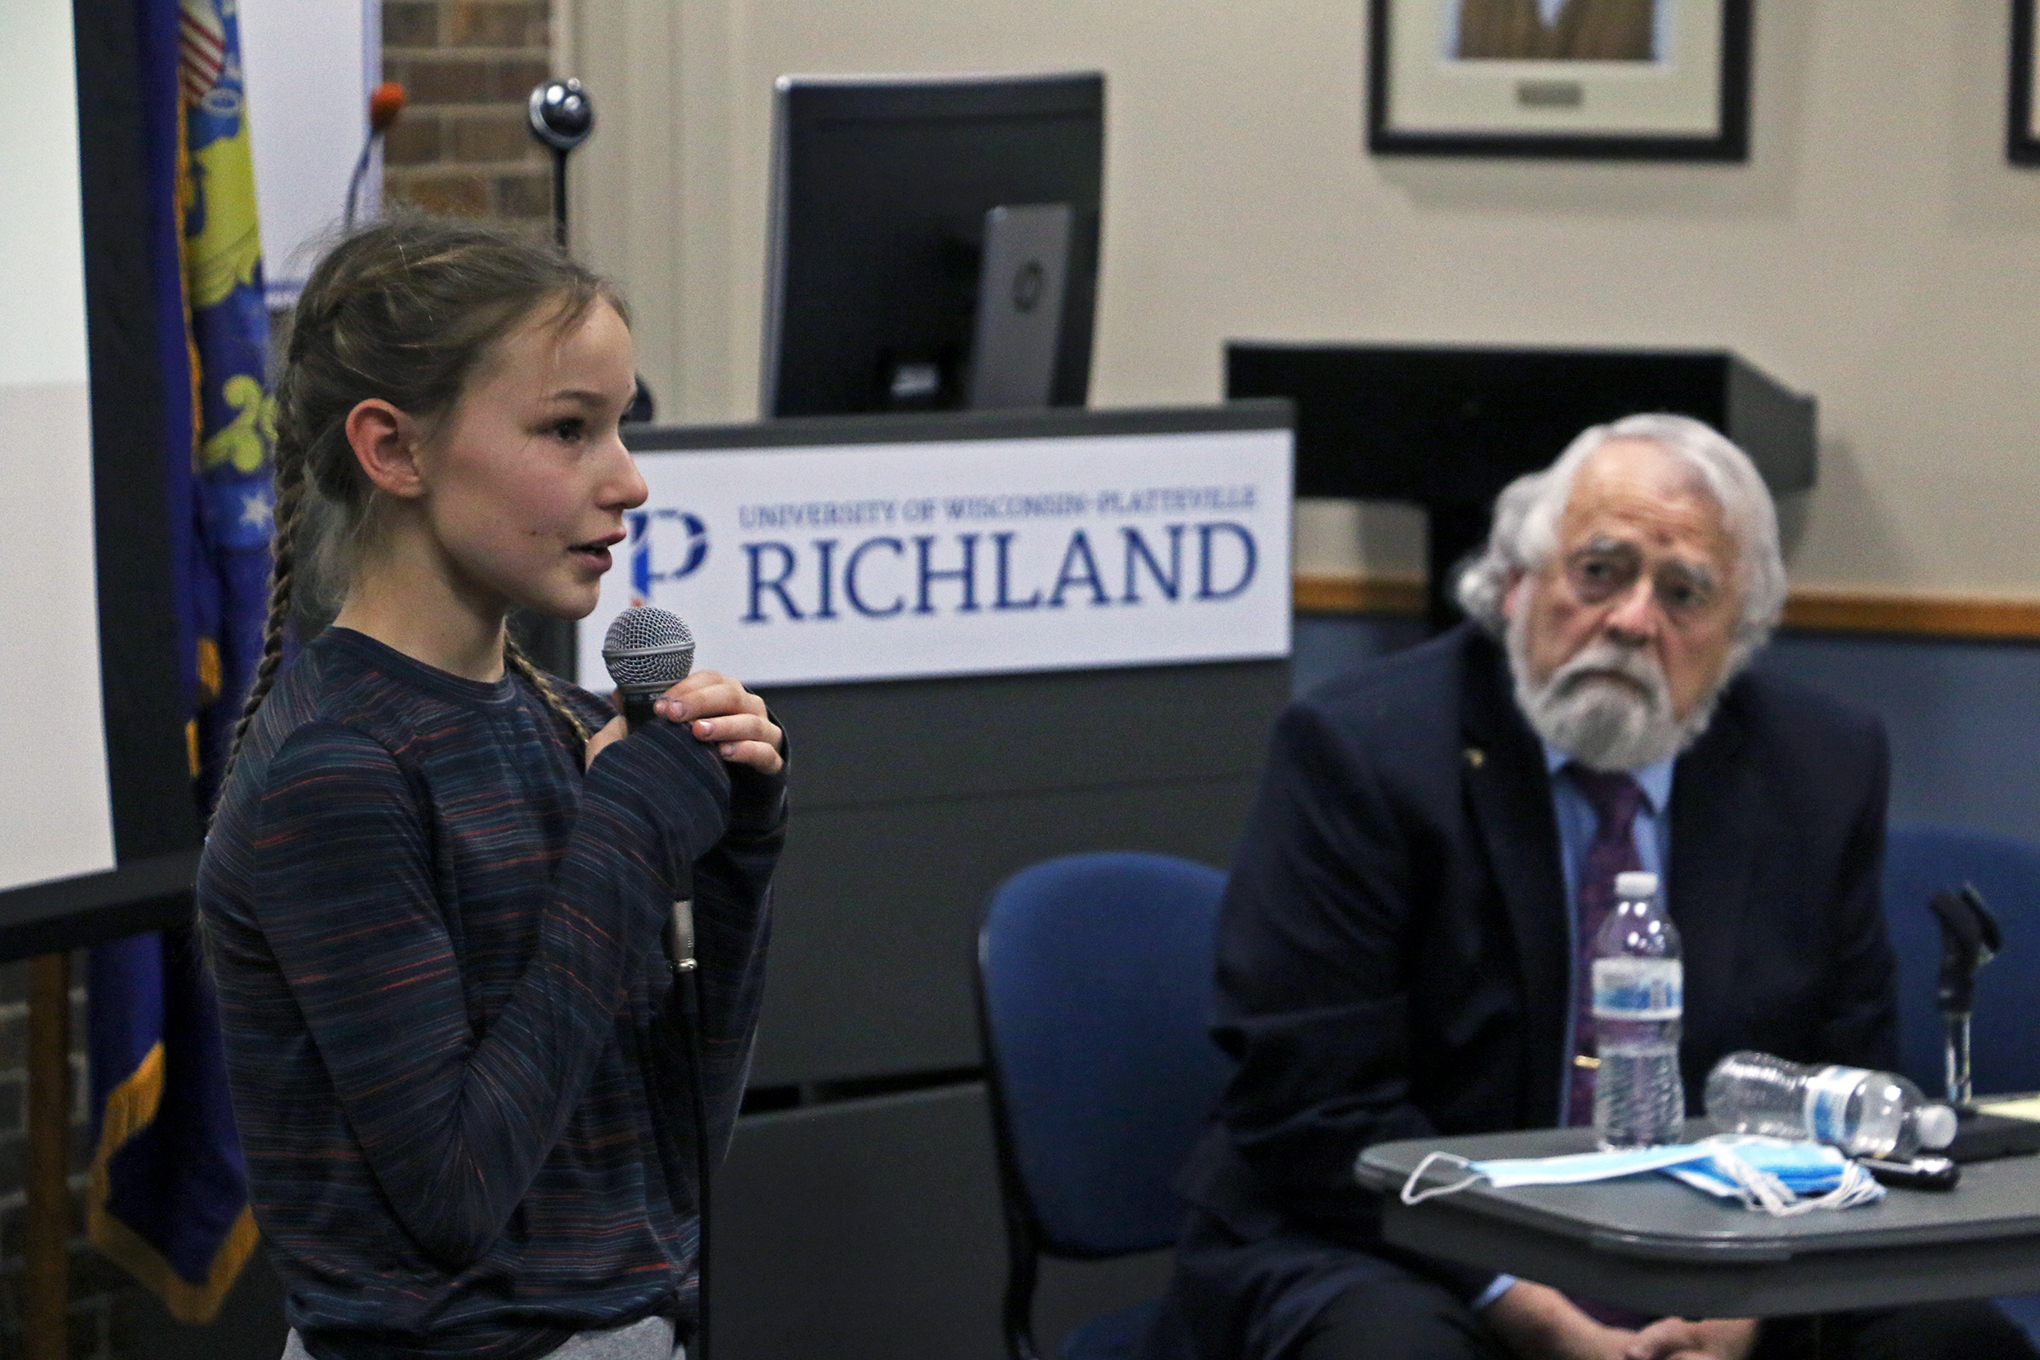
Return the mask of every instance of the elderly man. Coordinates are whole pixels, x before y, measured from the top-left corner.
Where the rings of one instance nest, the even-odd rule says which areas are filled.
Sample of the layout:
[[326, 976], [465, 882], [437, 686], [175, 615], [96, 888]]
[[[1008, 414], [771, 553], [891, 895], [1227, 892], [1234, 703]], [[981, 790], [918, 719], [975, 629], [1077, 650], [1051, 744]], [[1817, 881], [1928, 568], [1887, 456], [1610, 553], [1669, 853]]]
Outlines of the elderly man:
[[[1354, 1154], [1378, 1140], [1591, 1122], [1593, 1052], [1579, 911], [1612, 891], [1612, 866], [1661, 870], [1685, 950], [1684, 1070], [1691, 1109], [1708, 1068], [1725, 1052], [1751, 1047], [1795, 1058], [1889, 1068], [1896, 1058], [1893, 967], [1878, 896], [1888, 761], [1881, 725], [1787, 681], [1743, 669], [1774, 627], [1786, 592], [1773, 506], [1749, 460], [1720, 434], [1688, 418], [1650, 414], [1587, 430], [1548, 471], [1519, 480], [1500, 497], [1489, 548], [1458, 585], [1474, 624], [1333, 681], [1285, 712], [1220, 922], [1216, 1037], [1240, 1066], [1181, 1182], [1192, 1207], [1150, 1353], [1222, 1360], [1345, 1360], [1349, 1357], [1737, 1357], [1800, 1354], [1793, 1324], [1630, 1318], [1536, 1285], [1402, 1252], [1380, 1241], [1376, 1203], [1352, 1181]], [[1824, 1322], [1829, 1355], [2034, 1356], [2020, 1333], [1987, 1303], [1851, 1315]]]

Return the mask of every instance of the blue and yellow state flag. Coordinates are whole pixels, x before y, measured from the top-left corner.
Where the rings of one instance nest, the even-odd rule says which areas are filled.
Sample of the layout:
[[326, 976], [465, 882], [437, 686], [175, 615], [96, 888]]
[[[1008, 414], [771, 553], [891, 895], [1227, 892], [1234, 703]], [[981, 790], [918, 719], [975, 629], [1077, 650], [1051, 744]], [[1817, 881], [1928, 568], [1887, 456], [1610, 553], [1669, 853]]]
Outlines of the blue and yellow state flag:
[[[137, 0], [152, 207], [150, 255], [156, 295], [157, 353], [165, 387], [167, 482], [181, 654], [187, 658], [187, 745], [197, 810], [209, 814], [240, 705], [259, 659], [270, 566], [272, 412], [265, 384], [268, 336], [245, 95], [234, 0]], [[94, 1244], [151, 1288], [180, 1321], [210, 1320], [256, 1244], [243, 1163], [233, 1124], [216, 1005], [189, 928], [132, 937], [94, 950], [89, 973], [89, 1050], [97, 1139], [88, 1200], [88, 1229]]]

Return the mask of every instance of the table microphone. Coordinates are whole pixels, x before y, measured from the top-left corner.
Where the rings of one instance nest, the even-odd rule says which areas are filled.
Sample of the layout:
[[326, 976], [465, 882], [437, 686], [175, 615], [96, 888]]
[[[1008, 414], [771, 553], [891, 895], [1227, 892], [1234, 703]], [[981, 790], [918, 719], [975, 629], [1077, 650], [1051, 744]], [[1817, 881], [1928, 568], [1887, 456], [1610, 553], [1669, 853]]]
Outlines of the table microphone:
[[696, 646], [687, 625], [674, 613], [654, 607], [640, 605], [621, 612], [609, 627], [600, 653], [622, 700], [625, 719], [632, 730], [654, 717], [653, 703], [665, 690], [689, 676]]
[[1947, 1097], [1960, 1111], [1973, 1104], [1970, 1039], [1977, 971], [1992, 960], [2002, 947], [2002, 935], [1997, 921], [1974, 886], [1966, 884], [1959, 889], [1945, 889], [1930, 899], [1929, 908], [1939, 923], [1943, 949], [1938, 981], [1938, 1007], [1944, 1018]]
[[[689, 865], [681, 899], [675, 901], [665, 941], [666, 954], [685, 1007], [697, 1162], [697, 1329], [686, 1348], [689, 1360], [707, 1360], [709, 1316], [710, 1195], [712, 1166], [706, 1105], [702, 1082], [703, 1069], [699, 972], [695, 952]], [[690, 674], [696, 645], [688, 627], [675, 613], [654, 607], [637, 605], [618, 614], [606, 633], [600, 654], [623, 702], [625, 722], [633, 730], [657, 718], [652, 705], [660, 694]]]

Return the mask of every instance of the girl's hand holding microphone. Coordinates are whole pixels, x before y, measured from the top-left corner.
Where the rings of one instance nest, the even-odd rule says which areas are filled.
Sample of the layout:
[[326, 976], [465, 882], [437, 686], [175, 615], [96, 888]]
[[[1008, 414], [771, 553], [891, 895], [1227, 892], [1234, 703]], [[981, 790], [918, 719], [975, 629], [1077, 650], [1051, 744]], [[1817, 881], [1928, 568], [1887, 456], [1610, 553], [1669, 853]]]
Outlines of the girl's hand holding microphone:
[[723, 760], [746, 765], [764, 774], [776, 774], [783, 766], [781, 729], [770, 720], [764, 702], [733, 678], [711, 671], [694, 673], [665, 692], [654, 706], [660, 717], [685, 724], [697, 739], [715, 744]]
[[[764, 702], [735, 679], [713, 671], [695, 672], [662, 693], [653, 707], [658, 717], [683, 725], [701, 742], [715, 746], [724, 761], [745, 765], [765, 775], [776, 774], [783, 766], [783, 732], [769, 717]], [[590, 767], [601, 750], [627, 733], [626, 721], [619, 715], [591, 737], [587, 745], [587, 762]]]

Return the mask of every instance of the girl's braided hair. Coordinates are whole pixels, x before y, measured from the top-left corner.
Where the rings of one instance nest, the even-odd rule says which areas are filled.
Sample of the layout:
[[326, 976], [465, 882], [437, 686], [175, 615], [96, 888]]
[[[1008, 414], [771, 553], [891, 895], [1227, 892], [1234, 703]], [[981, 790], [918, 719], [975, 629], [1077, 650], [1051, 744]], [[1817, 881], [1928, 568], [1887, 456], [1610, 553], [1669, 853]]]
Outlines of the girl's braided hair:
[[[372, 536], [380, 501], [349, 445], [344, 425], [359, 401], [380, 397], [414, 418], [429, 432], [454, 406], [493, 343], [542, 310], [552, 326], [568, 329], [602, 301], [629, 319], [615, 288], [550, 245], [471, 222], [407, 215], [378, 222], [341, 239], [317, 264], [295, 308], [283, 371], [276, 388], [274, 564], [262, 655], [233, 739], [235, 755], [275, 678], [292, 610], [309, 599], [328, 609], [336, 608], [361, 547]], [[505, 662], [581, 740], [589, 731], [550, 681], [507, 636]]]

